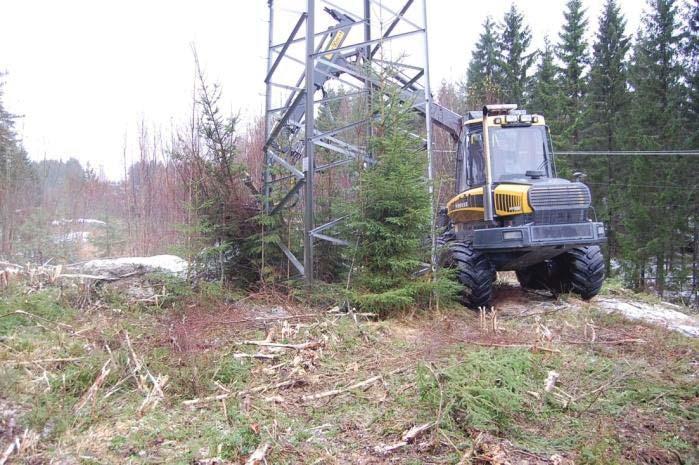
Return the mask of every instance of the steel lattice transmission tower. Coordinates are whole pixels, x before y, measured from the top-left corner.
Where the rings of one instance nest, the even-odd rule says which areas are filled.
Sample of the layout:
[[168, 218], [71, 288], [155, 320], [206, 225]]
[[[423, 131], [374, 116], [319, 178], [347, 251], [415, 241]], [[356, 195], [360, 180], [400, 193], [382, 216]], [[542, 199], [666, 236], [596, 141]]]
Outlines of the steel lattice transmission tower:
[[[355, 121], [334, 125], [325, 121], [319, 127], [317, 114], [324, 105], [357, 102], [362, 96], [367, 103], [372, 93], [388, 80], [391, 87], [399, 90], [401, 97], [425, 117], [424, 141], [429, 161], [428, 177], [432, 180], [432, 121], [447, 130], [461, 124], [460, 116], [433, 104], [429, 90], [429, 79], [426, 0], [343, 0], [341, 6], [328, 0], [269, 0], [269, 40], [266, 82], [266, 139], [264, 147], [264, 209], [268, 215], [285, 215], [287, 237], [276, 242], [294, 269], [310, 283], [314, 280], [314, 246], [321, 240], [337, 245], [347, 245], [347, 241], [332, 235], [333, 228], [342, 222], [344, 218], [330, 218], [321, 225], [316, 224], [316, 208], [321, 196], [316, 187], [316, 179], [338, 169], [358, 170], [372, 161], [368, 148], [371, 112], [367, 111]], [[333, 157], [322, 159], [316, 156], [319, 148]]]

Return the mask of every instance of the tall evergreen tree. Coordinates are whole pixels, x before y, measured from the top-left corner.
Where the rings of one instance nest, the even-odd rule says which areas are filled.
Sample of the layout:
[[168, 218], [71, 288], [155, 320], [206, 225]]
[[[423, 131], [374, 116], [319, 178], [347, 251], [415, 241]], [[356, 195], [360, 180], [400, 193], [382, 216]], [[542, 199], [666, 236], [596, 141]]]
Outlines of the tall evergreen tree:
[[[676, 0], [648, 0], [648, 12], [644, 15], [634, 50], [633, 62], [630, 75], [634, 91], [632, 107], [633, 147], [644, 150], [670, 150], [680, 148], [684, 141], [683, 130], [685, 121], [682, 110], [684, 88], [681, 83], [681, 36], [678, 21]], [[634, 265], [634, 274], [638, 277], [651, 263], [655, 269], [655, 283], [661, 295], [666, 285], [666, 270], [671, 267], [674, 254], [674, 244], [683, 242], [689, 226], [687, 218], [692, 215], [696, 202], [688, 204], [685, 190], [671, 188], [680, 185], [696, 185], [692, 172], [692, 161], [675, 158], [666, 161], [639, 157], [633, 161], [628, 192], [630, 207], [640, 210], [625, 217], [624, 228], [626, 235], [628, 261]], [[662, 188], [648, 187], [649, 179], [654, 180], [650, 185], [667, 186]], [[671, 204], [674, 208], [662, 208]]]
[[509, 103], [524, 104], [525, 96], [529, 77], [528, 73], [536, 58], [536, 52], [527, 53], [532, 37], [531, 30], [524, 22], [524, 18], [513, 3], [509, 11], [505, 13], [502, 26], [502, 40], [499, 45], [500, 55], [500, 65], [502, 69], [503, 86], [503, 98]]
[[556, 55], [562, 64], [558, 77], [562, 93], [562, 112], [560, 122], [560, 132], [557, 137], [558, 147], [566, 149], [576, 148], [580, 142], [581, 130], [583, 123], [583, 109], [586, 86], [585, 74], [589, 61], [585, 36], [588, 24], [581, 0], [569, 0], [564, 13], [565, 21], [563, 29], [559, 35], [560, 43], [556, 50]]
[[[36, 175], [26, 153], [14, 129], [14, 122], [15, 116], [6, 110], [3, 103], [3, 82], [0, 81], [0, 255], [10, 255], [13, 251], [14, 243], [20, 239], [20, 228], [29, 214], [29, 210], [38, 199], [38, 195]], [[4, 76], [0, 74], [0, 79]]]
[[466, 93], [468, 100], [468, 107], [473, 108], [480, 108], [483, 104], [496, 103], [501, 99], [502, 92], [501, 85], [502, 72], [500, 64], [497, 26], [491, 17], [487, 17], [482, 26], [482, 31], [472, 53], [467, 72]]
[[585, 147], [603, 150], [619, 150], [623, 145], [621, 134], [618, 130], [623, 124], [626, 118], [630, 97], [627, 89], [628, 69], [627, 56], [630, 44], [629, 38], [625, 33], [626, 23], [615, 0], [607, 0], [599, 22], [599, 28], [593, 48], [593, 55], [586, 104]]
[[[685, 64], [684, 66], [685, 74], [684, 78], [687, 86], [687, 94], [686, 98], [688, 131], [685, 146], [691, 149], [699, 149], [699, 1], [688, 6], [687, 22], [684, 28], [685, 39], [683, 48]], [[694, 201], [694, 210], [691, 214], [691, 241], [692, 247], [691, 274], [691, 287], [696, 303], [699, 290], [699, 201]], [[693, 172], [688, 169], [688, 173]], [[695, 193], [699, 189], [694, 189]]]
[[645, 149], [669, 149], [678, 148], [680, 142], [681, 112], [679, 111], [683, 96], [681, 81], [682, 73], [680, 49], [681, 36], [677, 16], [676, 0], [648, 0], [649, 11], [644, 15], [634, 50], [630, 79], [634, 90], [633, 109], [636, 137], [633, 142], [636, 148]]
[[554, 62], [554, 50], [547, 36], [544, 40], [544, 49], [539, 54], [539, 60], [535, 74], [530, 87], [530, 96], [528, 105], [528, 109], [532, 112], [542, 114], [546, 117], [554, 135], [558, 133], [560, 122], [558, 115], [561, 104], [561, 94], [556, 79], [557, 69]]
[[[593, 53], [588, 90], [585, 100], [585, 122], [582, 145], [586, 148], [610, 151], [620, 150], [624, 147], [622, 129], [627, 122], [629, 102], [628, 83], [628, 65], [626, 59], [629, 49], [629, 38], [625, 33], [626, 23], [615, 0], [606, 0], [599, 22], [599, 28], [593, 48]], [[611, 257], [617, 254], [618, 246], [616, 234], [620, 221], [616, 215], [621, 208], [619, 194], [620, 190], [615, 184], [617, 177], [617, 160], [608, 155], [606, 162], [602, 160], [591, 161], [587, 166], [592, 178], [607, 179], [607, 186], [594, 186], [593, 195], [598, 203], [598, 211], [609, 226], [608, 237], [607, 272], [611, 272]]]
[[691, 130], [687, 132], [687, 136], [684, 145], [689, 148], [699, 148], [699, 1], [688, 4], [687, 19], [683, 33], [684, 38], [682, 50], [683, 56], [684, 79], [687, 87], [686, 92], [687, 122]]

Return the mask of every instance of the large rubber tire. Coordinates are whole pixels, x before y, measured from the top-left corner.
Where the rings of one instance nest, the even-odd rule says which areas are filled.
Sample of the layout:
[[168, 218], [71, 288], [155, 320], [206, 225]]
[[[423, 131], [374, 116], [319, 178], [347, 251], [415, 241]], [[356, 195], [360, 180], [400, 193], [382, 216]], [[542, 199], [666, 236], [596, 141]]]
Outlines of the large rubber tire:
[[469, 243], [443, 239], [439, 241], [445, 245], [440, 249], [440, 266], [456, 269], [456, 278], [464, 287], [461, 296], [462, 303], [468, 307], [474, 309], [490, 306], [494, 281], [496, 274], [495, 269], [486, 256], [473, 249]]
[[564, 290], [572, 292], [579, 295], [583, 300], [588, 300], [597, 295], [601, 289], [605, 276], [605, 269], [604, 258], [600, 247], [595, 245], [575, 248], [558, 257], [557, 260], [565, 269], [566, 277], [564, 284]]

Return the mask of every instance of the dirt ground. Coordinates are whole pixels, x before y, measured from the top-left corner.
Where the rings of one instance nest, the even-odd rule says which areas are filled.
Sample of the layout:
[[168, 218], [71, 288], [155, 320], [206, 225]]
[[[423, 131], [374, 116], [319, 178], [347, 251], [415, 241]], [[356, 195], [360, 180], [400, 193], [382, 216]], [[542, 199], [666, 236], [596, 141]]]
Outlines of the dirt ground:
[[[417, 311], [379, 322], [367, 315], [343, 314], [328, 308], [308, 308], [269, 296], [238, 297], [217, 289], [191, 292], [169, 283], [160, 302], [133, 303], [114, 292], [100, 291], [87, 304], [69, 289], [14, 287], [5, 291], [0, 306], [0, 463], [105, 464], [179, 463], [184, 464], [519, 464], [622, 463], [681, 464], [699, 463], [699, 341], [680, 332], [599, 309], [598, 303], [522, 291], [506, 278], [498, 286], [494, 310], [480, 313], [453, 306]], [[603, 298], [644, 303], [642, 296], [619, 295], [610, 289]]]

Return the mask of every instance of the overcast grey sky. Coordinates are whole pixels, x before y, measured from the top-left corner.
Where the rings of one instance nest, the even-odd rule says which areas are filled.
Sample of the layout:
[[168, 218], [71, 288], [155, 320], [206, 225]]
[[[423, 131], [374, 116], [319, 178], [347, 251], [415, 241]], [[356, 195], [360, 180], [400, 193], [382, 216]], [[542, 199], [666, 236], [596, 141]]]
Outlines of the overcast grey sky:
[[[8, 110], [24, 116], [18, 123], [18, 130], [32, 159], [74, 157], [97, 168], [102, 166], [109, 177], [115, 179], [123, 173], [122, 151], [126, 137], [128, 157], [133, 159], [138, 122], [143, 121], [165, 133], [186, 120], [191, 103], [193, 80], [193, 64], [190, 44], [194, 43], [208, 78], [222, 84], [226, 105], [248, 121], [263, 111], [265, 62], [267, 35], [267, 0], [123, 0], [117, 1], [73, 0], [0, 0], [0, 70], [7, 71], [4, 100]], [[463, 77], [482, 22], [490, 14], [498, 21], [513, 1], [427, 0], [432, 87], [435, 92], [442, 79], [456, 80]], [[546, 34], [555, 41], [562, 25], [565, 0], [514, 0], [534, 32], [534, 47], [540, 47]], [[645, 2], [641, 0], [619, 0], [628, 24], [627, 33], [635, 34]], [[604, 0], [584, 0], [593, 35]], [[304, 0], [276, 0], [278, 4], [293, 11], [303, 9]], [[361, 0], [334, 0], [349, 9]]]

